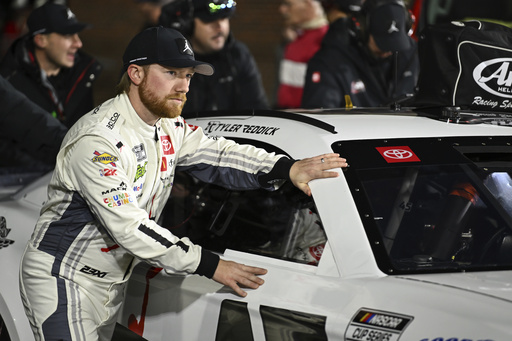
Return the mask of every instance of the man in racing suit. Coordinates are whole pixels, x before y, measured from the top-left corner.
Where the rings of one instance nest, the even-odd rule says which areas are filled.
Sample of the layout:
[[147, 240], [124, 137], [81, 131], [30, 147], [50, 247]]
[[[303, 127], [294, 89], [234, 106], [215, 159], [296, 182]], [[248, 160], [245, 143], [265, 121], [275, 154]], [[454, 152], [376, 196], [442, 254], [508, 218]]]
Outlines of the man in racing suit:
[[188, 41], [178, 32], [170, 28], [154, 27], [143, 31], [131, 40], [123, 57], [125, 72], [118, 87], [118, 96], [104, 103], [78, 121], [67, 134], [57, 158], [57, 165], [48, 189], [48, 197], [22, 260], [20, 280], [21, 293], [26, 312], [37, 340], [110, 340], [123, 299], [125, 285], [137, 261], [144, 261], [169, 273], [188, 273], [202, 275], [228, 286], [241, 296], [247, 295], [238, 285], [255, 289], [264, 282], [260, 277], [267, 270], [224, 260], [184, 238], [180, 239], [156, 223], [171, 191], [175, 171], [181, 169], [205, 181], [239, 189], [261, 188], [274, 189], [277, 181], [288, 179], [310, 196], [308, 184], [311, 179], [338, 176], [337, 172], [325, 170], [347, 166], [346, 160], [332, 153], [296, 161], [246, 145], [240, 145], [222, 138], [207, 138], [199, 127], [189, 127], [180, 116], [193, 72], [210, 75], [214, 72], [210, 64], [196, 61]]

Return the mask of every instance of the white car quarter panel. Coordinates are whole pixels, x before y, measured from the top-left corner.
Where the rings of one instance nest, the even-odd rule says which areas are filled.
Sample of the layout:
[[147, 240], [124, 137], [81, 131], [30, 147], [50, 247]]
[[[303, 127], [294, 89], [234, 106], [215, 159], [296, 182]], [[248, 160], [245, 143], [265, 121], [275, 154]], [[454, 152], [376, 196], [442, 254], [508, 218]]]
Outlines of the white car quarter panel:
[[[375, 238], [368, 237], [368, 221], [355, 200], [353, 182], [357, 167], [337, 171], [339, 177], [312, 181], [310, 185], [313, 193], [314, 204], [327, 238], [318, 266], [285, 257], [277, 258], [228, 248], [220, 254], [225, 259], [266, 268], [265, 284], [256, 290], [247, 289], [248, 297], [238, 297], [232, 290], [204, 277], [192, 275], [169, 275], [143, 264], [137, 265], [127, 287], [127, 296], [119, 322], [149, 340], [222, 340], [226, 334], [245, 335], [249, 331], [255, 341], [277, 339], [275, 327], [267, 321], [283, 319], [283, 333], [294, 334], [299, 318], [317, 328], [316, 340], [409, 341], [512, 341], [511, 317], [512, 305], [512, 271], [507, 262], [508, 269], [497, 271], [445, 270], [438, 272], [392, 274], [388, 269], [379, 268], [379, 262], [385, 255], [376, 253]], [[451, 136], [495, 138], [499, 136], [511, 139], [507, 147], [512, 145], [512, 128], [486, 124], [455, 124], [419, 116], [412, 112], [385, 113], [380, 109], [370, 110], [358, 109], [336, 114], [299, 111], [235, 117], [223, 116], [188, 119], [189, 124], [201, 126], [207, 134], [257, 143], [264, 143], [298, 159], [330, 152], [340, 144], [359, 146], [361, 140], [380, 140], [429, 138], [440, 139]], [[36, 221], [42, 203], [46, 198], [46, 188], [51, 173], [10, 198], [0, 201], [0, 216], [5, 217], [9, 231], [1, 234], [4, 247], [0, 249], [0, 266], [3, 270], [0, 286], [0, 310], [13, 341], [33, 339], [18, 293], [19, 259]]]

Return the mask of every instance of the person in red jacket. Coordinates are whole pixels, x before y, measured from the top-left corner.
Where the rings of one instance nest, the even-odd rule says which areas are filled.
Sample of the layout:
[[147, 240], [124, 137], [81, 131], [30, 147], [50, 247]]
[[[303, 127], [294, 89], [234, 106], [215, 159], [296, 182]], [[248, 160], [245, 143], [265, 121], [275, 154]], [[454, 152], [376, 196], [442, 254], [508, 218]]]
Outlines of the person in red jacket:
[[308, 60], [319, 50], [323, 38], [328, 29], [328, 22], [320, 2], [316, 0], [284, 0], [279, 7], [279, 10], [284, 19], [285, 27], [285, 35], [291, 40], [285, 45], [282, 58], [280, 61], [278, 79], [277, 100], [276, 107], [283, 109], [300, 107], [307, 65]]

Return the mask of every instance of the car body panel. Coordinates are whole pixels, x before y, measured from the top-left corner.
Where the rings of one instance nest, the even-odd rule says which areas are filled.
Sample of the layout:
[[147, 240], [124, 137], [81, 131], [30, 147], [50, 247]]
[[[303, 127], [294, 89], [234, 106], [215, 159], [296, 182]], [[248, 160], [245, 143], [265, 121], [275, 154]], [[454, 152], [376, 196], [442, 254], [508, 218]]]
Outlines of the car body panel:
[[[388, 269], [381, 269], [376, 258], [374, 240], [367, 235], [366, 218], [354, 198], [356, 189], [350, 186], [347, 170], [335, 169], [339, 177], [310, 181], [313, 197], [327, 240], [320, 259], [316, 265], [276, 258], [228, 248], [219, 255], [224, 259], [266, 268], [265, 284], [256, 290], [247, 289], [248, 297], [241, 298], [228, 288], [206, 278], [194, 275], [166, 274], [141, 262], [136, 266], [127, 287], [125, 303], [118, 322], [148, 340], [180, 339], [185, 340], [329, 340], [494, 341], [512, 339], [510, 311], [512, 307], [512, 270], [390, 274]], [[332, 152], [336, 145], [354, 141], [460, 137], [469, 136], [487, 138], [502, 136], [512, 138], [512, 127], [484, 124], [455, 124], [442, 120], [419, 116], [413, 111], [394, 112], [381, 109], [356, 109], [348, 111], [258, 112], [236, 116], [221, 116], [219, 112], [212, 116], [186, 120], [189, 124], [200, 126], [211, 136], [222, 136], [242, 142], [252, 142], [270, 146], [296, 159]], [[18, 293], [19, 258], [30, 235], [46, 195], [47, 175], [34, 185], [0, 202], [0, 211], [11, 230], [7, 238], [15, 240], [14, 244], [0, 250], [0, 259], [11, 275], [0, 281], [0, 293], [9, 306], [0, 308], [3, 315], [6, 310], [14, 317], [6, 319], [8, 330], [15, 330], [13, 340], [32, 340]]]
[[[158, 310], [158, 316], [146, 317], [145, 338], [158, 338], [161, 326], [154, 325], [151, 321], [156, 318], [161, 324], [178, 318], [180, 327], [165, 328], [169, 333], [178, 330], [181, 337], [187, 339], [220, 340], [223, 336], [215, 334], [219, 326], [208, 319], [220, 319], [221, 312], [210, 307], [210, 303], [219, 310], [224, 300], [246, 303], [254, 340], [293, 340], [284, 331], [279, 336], [269, 333], [263, 319], [262, 307], [272, 307], [279, 310], [316, 317], [325, 317], [325, 332], [328, 340], [509, 340], [512, 332], [505, 326], [512, 320], [504, 312], [510, 309], [510, 290], [512, 271], [457, 273], [390, 276], [383, 273], [377, 265], [357, 209], [342, 171], [338, 170], [339, 178], [311, 181], [313, 196], [329, 241], [317, 267], [268, 258], [227, 249], [222, 256], [226, 259], [267, 268], [270, 272], [263, 277], [267, 282], [257, 290], [251, 290], [246, 298], [241, 299], [223, 287], [207, 284], [207, 280], [189, 275], [179, 285], [182, 290], [194, 290], [197, 300], [208, 301], [207, 305], [197, 302], [184, 304], [174, 301], [167, 304], [173, 311], [172, 318], [165, 310]], [[219, 117], [188, 120], [189, 124], [202, 126], [209, 135], [238, 139], [263, 141], [286, 151], [291, 157], [302, 158], [331, 151], [331, 145], [338, 141], [375, 139], [464, 136], [511, 136], [510, 127], [483, 125], [459, 125], [417, 116], [412, 113], [405, 115], [374, 115], [353, 111], [345, 115], [325, 115], [307, 114], [312, 118], [324, 121], [337, 128], [334, 134], [314, 126], [306, 126], [302, 123], [270, 117]], [[388, 326], [366, 324], [356, 321], [356, 315], [362, 311], [409, 321], [400, 332]], [[253, 127], [272, 127], [275, 134], [252, 136], [250, 130], [228, 131], [234, 125]], [[177, 290], [167, 276], [159, 274], [151, 280], [162, 282], [154, 285], [170, 292]], [[201, 329], [185, 327], [189, 318], [200, 318]], [[137, 302], [128, 300], [125, 309], [137, 308]], [[149, 305], [158, 304], [159, 298], [149, 302], [147, 313], [152, 310]], [[301, 137], [289, 142], [289, 136]], [[158, 298], [168, 296], [159, 291]], [[200, 294], [196, 288], [206, 289]], [[176, 314], [176, 306], [180, 312], [180, 318]]]
[[12, 341], [21, 341], [33, 339], [33, 335], [22, 305], [19, 290], [19, 265], [23, 251], [35, 225], [39, 212], [46, 197], [48, 183], [51, 174], [47, 174], [34, 182], [7, 196], [0, 200], [0, 215], [5, 218], [6, 224], [5, 228], [10, 230], [4, 230], [0, 235], [1, 246], [0, 251], [0, 269], [8, 269], [2, 272], [2, 279], [0, 283], [0, 314], [5, 323]]

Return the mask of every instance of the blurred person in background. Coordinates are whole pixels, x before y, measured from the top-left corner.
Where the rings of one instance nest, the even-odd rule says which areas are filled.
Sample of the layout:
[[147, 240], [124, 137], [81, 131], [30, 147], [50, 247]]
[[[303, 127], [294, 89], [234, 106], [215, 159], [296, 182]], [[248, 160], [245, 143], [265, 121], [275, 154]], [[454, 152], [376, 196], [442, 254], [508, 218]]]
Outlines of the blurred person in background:
[[144, 20], [144, 24], [143, 29], [153, 26], [157, 26], [159, 22], [159, 18], [161, 14], [162, 6], [176, 0], [134, 0], [135, 3]]
[[69, 128], [84, 114], [94, 107], [93, 92], [92, 86], [102, 69], [101, 65], [93, 58], [82, 51], [82, 42], [77, 34], [89, 25], [77, 21], [76, 17], [66, 5], [48, 2], [43, 5], [34, 9], [27, 19], [28, 33], [15, 41], [7, 52], [0, 64], [0, 74], [4, 77], [17, 89], [22, 92], [31, 100]]
[[8, 173], [23, 170], [32, 172], [37, 171], [45, 172], [53, 169], [61, 143], [68, 129], [48, 113], [33, 103], [22, 93], [17, 90], [4, 78], [0, 76], [0, 101], [2, 105], [0, 109], [0, 153], [2, 157], [0, 161], [1, 173]]
[[190, 92], [183, 110], [183, 118], [192, 117], [199, 111], [226, 110], [265, 109], [269, 107], [259, 70], [253, 56], [245, 44], [235, 39], [230, 29], [230, 19], [234, 14], [237, 3], [232, 0], [176, 0], [162, 7], [160, 25], [177, 29], [188, 38], [197, 58], [213, 65], [215, 72], [212, 77], [196, 76], [190, 86]]
[[285, 29], [285, 35], [289, 36], [290, 41], [285, 45], [282, 57], [279, 63], [277, 98], [276, 107], [280, 109], [297, 108], [301, 107], [301, 101], [307, 65], [310, 58], [317, 52], [320, 47], [321, 42], [328, 29], [328, 22], [321, 4], [319, 0], [283, 0], [279, 6], [279, 10], [284, 19]]
[[[357, 106], [366, 107], [388, 106], [413, 92], [419, 72], [419, 62], [417, 54], [416, 42], [410, 37], [411, 17], [402, 0], [365, 0], [360, 10], [347, 17], [342, 13], [331, 24], [320, 49], [308, 63], [302, 106], [306, 108], [333, 108]], [[336, 13], [331, 11], [331, 15], [335, 17]]]

